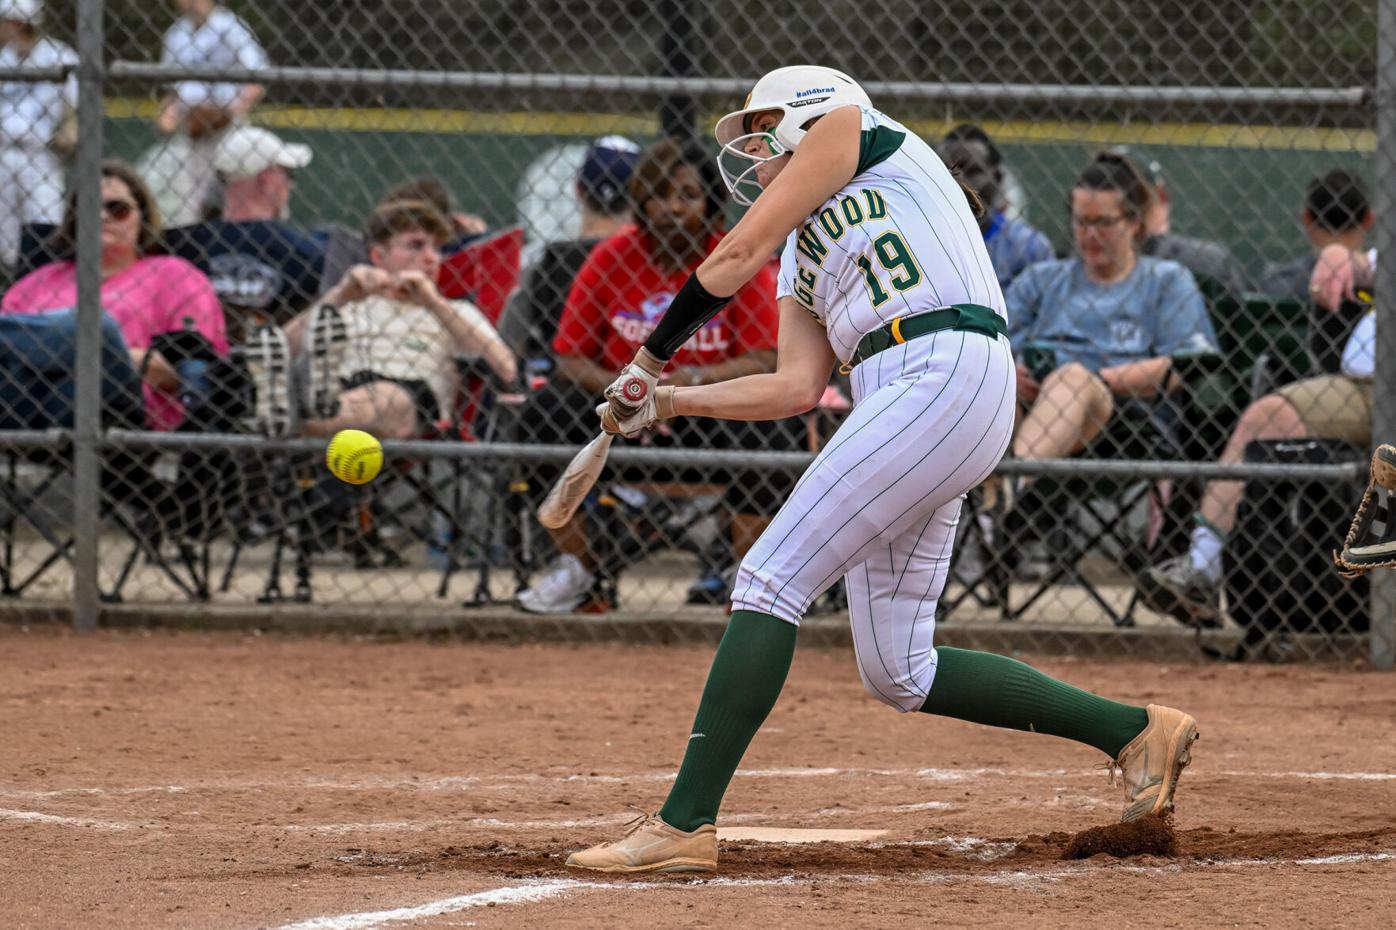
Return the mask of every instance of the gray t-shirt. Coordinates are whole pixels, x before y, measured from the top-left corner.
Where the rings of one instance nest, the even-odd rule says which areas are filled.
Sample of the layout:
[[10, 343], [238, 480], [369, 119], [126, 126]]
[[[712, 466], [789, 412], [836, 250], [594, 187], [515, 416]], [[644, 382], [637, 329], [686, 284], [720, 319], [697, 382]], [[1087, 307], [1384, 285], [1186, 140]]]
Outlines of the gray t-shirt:
[[1141, 256], [1127, 279], [1105, 286], [1088, 281], [1079, 257], [1036, 263], [1019, 274], [1006, 293], [1010, 338], [1017, 354], [1029, 346], [1052, 349], [1058, 365], [1076, 361], [1093, 370], [1156, 357], [1217, 352], [1217, 341], [1201, 295], [1191, 273], [1178, 263]]

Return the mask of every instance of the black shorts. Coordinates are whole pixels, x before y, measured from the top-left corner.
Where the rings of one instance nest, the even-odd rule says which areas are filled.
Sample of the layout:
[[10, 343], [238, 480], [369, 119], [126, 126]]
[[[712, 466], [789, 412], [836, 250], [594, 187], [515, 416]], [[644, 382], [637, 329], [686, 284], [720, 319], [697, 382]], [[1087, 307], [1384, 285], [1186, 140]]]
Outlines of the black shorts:
[[342, 380], [343, 390], [349, 390], [376, 382], [387, 382], [397, 384], [407, 392], [413, 403], [417, 422], [416, 432], [420, 434], [436, 424], [441, 415], [440, 406], [434, 393], [426, 382], [418, 379], [403, 379], [384, 376], [372, 371], [361, 370]]

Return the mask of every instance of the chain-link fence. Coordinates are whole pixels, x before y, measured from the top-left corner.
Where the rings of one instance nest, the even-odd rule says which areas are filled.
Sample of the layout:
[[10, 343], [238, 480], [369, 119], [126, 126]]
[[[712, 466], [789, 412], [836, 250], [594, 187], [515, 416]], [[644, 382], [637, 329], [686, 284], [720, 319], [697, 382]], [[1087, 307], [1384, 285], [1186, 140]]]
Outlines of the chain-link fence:
[[[623, 445], [576, 518], [560, 531], [543, 530], [534, 510], [575, 449], [594, 435], [596, 398], [644, 340], [685, 278], [740, 215], [718, 175], [710, 130], [768, 68], [806, 60], [844, 69], [866, 86], [875, 105], [934, 146], [986, 206], [980, 225], [1007, 307], [1018, 372], [1019, 421], [1004, 465], [965, 499], [937, 613], [947, 628], [1024, 629], [1079, 649], [1106, 636], [1132, 650], [1194, 627], [1213, 651], [1310, 657], [1355, 650], [1392, 662], [1389, 583], [1344, 582], [1328, 563], [1365, 484], [1374, 423], [1396, 426], [1373, 320], [1388, 307], [1375, 252], [1396, 227], [1389, 158], [1392, 4], [1235, 0], [1207, 5], [1100, 0], [989, 4], [827, 3], [816, 8], [726, 2], [337, 4], [0, 0], [0, 149], [8, 179], [0, 199], [0, 249], [10, 280], [0, 317], [4, 596], [39, 604], [76, 604], [79, 622], [92, 621], [102, 600], [204, 611], [288, 601], [392, 614], [460, 615], [463, 603], [520, 629], [632, 626], [637, 619], [720, 621], [739, 561], [848, 414], [854, 392], [845, 366], [809, 413], [756, 424], [682, 417]], [[696, 386], [774, 370], [779, 324], [774, 261], [676, 355], [668, 381]], [[390, 441], [383, 477], [362, 488], [339, 483], [322, 467], [326, 438], [354, 426]], [[847, 599], [838, 581], [809, 608], [837, 623]]]

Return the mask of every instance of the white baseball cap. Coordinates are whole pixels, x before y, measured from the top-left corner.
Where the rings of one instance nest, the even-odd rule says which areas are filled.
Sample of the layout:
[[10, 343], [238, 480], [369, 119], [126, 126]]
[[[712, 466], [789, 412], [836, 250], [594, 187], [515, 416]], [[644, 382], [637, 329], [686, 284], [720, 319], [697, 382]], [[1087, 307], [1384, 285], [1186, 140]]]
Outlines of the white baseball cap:
[[0, 0], [0, 20], [6, 20], [24, 23], [36, 26], [42, 24], [44, 8], [42, 0]]
[[226, 179], [253, 177], [274, 166], [290, 169], [303, 168], [311, 162], [313, 153], [308, 145], [286, 142], [269, 130], [254, 126], [238, 126], [224, 136], [214, 157], [214, 169]]

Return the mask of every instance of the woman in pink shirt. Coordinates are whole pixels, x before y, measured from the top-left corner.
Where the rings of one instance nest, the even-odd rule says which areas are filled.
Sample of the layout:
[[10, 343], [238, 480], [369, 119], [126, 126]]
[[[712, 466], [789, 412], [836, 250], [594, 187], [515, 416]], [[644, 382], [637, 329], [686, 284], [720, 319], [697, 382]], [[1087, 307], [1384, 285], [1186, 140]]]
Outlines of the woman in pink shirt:
[[[205, 275], [186, 260], [157, 254], [161, 233], [160, 219], [152, 197], [136, 172], [123, 162], [108, 161], [102, 167], [101, 302], [104, 311], [116, 320], [143, 380], [147, 422], [153, 429], [169, 431], [178, 426], [184, 415], [177, 396], [178, 378], [172, 366], [150, 347], [153, 337], [190, 328], [202, 334], [220, 355], [228, 350], [222, 306]], [[48, 264], [23, 277], [4, 295], [0, 313], [35, 313], [77, 305], [76, 265], [73, 260], [76, 226], [74, 197], [70, 196], [64, 221], [57, 238], [58, 253], [70, 258]]]

